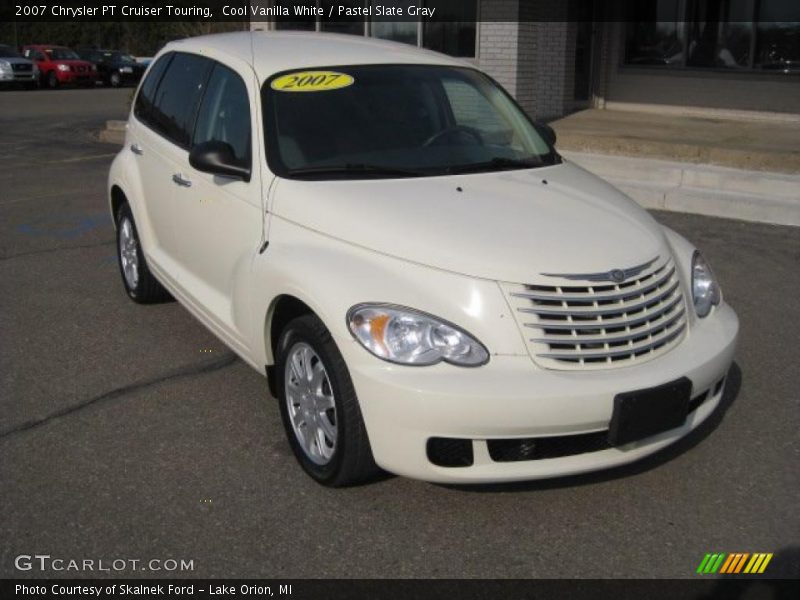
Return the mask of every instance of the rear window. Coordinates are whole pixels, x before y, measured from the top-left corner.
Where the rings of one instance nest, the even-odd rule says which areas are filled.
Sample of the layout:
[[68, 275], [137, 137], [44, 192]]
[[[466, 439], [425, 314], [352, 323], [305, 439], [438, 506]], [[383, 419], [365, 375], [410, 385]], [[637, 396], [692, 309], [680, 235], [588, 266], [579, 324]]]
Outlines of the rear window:
[[148, 118], [149, 124], [157, 131], [175, 143], [183, 147], [188, 147], [191, 139], [191, 129], [197, 108], [208, 77], [211, 61], [200, 56], [181, 53], [175, 53], [164, 74], [156, 90]]
[[173, 56], [172, 52], [161, 57], [153, 64], [143, 82], [138, 93], [134, 107], [134, 114], [140, 121], [149, 124], [156, 90], [166, 68], [169, 64]]

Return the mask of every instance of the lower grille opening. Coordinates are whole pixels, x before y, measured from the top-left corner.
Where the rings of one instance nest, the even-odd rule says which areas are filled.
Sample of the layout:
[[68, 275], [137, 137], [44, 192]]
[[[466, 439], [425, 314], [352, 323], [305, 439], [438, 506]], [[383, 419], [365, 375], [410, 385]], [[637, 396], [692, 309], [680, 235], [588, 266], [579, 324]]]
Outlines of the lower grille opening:
[[[513, 462], [556, 458], [606, 450], [614, 446], [608, 442], [609, 431], [604, 430], [592, 433], [561, 436], [532, 438], [487, 440], [487, 446], [491, 459], [496, 462]], [[713, 394], [709, 389], [691, 399], [688, 409], [689, 414], [693, 412], [712, 395], [716, 395], [720, 390], [724, 381], [722, 380], [715, 385]]]
[[427, 443], [427, 454], [429, 461], [435, 465], [445, 467], [467, 467], [473, 465], [474, 459], [473, 453], [472, 440], [468, 439], [446, 438], [430, 438]]
[[496, 462], [512, 462], [553, 458], [606, 450], [612, 447], [608, 441], [608, 431], [599, 431], [594, 433], [549, 437], [487, 440], [488, 451], [492, 460]]
[[[609, 434], [608, 430], [563, 436], [485, 440], [491, 460], [500, 463], [548, 459], [601, 451], [614, 447], [608, 440]], [[444, 467], [468, 467], [473, 465], [474, 460], [472, 440], [452, 438], [430, 438], [427, 443], [427, 456], [431, 463]], [[688, 406], [688, 415], [698, 409], [708, 398], [717, 396], [723, 387], [725, 378], [721, 378], [715, 385], [691, 399]]]
[[707, 390], [694, 398], [689, 402], [688, 411], [690, 413], [694, 412], [709, 396], [709, 391]]

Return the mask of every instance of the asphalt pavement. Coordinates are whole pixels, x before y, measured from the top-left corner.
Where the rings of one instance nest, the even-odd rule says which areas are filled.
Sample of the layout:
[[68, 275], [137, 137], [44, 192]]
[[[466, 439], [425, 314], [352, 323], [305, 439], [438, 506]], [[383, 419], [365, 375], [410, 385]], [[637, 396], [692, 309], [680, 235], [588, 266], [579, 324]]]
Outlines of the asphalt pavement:
[[800, 441], [800, 343], [800, 229], [660, 212], [656, 217], [694, 241], [708, 256], [741, 323], [741, 342], [722, 406], [707, 424], [677, 445], [633, 466], [579, 477], [504, 486], [448, 487], [388, 476], [370, 485], [340, 490], [321, 488], [302, 473], [288, 450], [275, 401], [269, 397], [263, 377], [239, 360], [176, 303], [139, 307], [125, 297], [115, 261], [114, 236], [105, 198], [106, 172], [117, 147], [95, 141], [105, 120], [125, 117], [129, 89], [0, 92], [0, 556], [0, 577], [85, 576], [92, 573], [18, 571], [13, 563], [20, 554], [46, 554], [63, 559], [192, 560], [193, 571], [144, 571], [127, 568], [109, 575], [228, 577], [645, 577], [691, 577], [707, 552], [773, 552], [769, 575], [800, 577]]

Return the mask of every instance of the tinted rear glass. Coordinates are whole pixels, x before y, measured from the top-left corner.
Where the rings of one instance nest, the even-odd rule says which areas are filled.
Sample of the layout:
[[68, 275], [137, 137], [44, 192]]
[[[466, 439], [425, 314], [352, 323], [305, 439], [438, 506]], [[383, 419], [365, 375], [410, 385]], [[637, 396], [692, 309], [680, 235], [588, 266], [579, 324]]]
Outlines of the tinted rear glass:
[[148, 118], [150, 123], [155, 129], [180, 146], [188, 147], [191, 137], [191, 131], [197, 107], [204, 88], [211, 62], [199, 56], [181, 53], [176, 53], [169, 65], [156, 91], [152, 109]]
[[166, 68], [173, 57], [172, 53], [163, 56], [158, 59], [149, 71], [139, 91], [134, 108], [134, 113], [138, 119], [149, 124], [156, 89]]

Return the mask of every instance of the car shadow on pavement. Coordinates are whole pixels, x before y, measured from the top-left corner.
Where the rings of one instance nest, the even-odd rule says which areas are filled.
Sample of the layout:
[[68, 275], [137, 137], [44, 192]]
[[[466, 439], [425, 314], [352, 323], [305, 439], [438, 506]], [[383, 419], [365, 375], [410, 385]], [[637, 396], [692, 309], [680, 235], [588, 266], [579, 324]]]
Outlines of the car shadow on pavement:
[[495, 484], [473, 485], [447, 484], [435, 484], [445, 488], [468, 492], [487, 493], [532, 491], [583, 486], [631, 476], [656, 468], [690, 450], [699, 444], [715, 431], [722, 421], [726, 413], [739, 396], [742, 380], [742, 371], [735, 361], [728, 372], [723, 395], [717, 408], [701, 425], [677, 442], [649, 456], [630, 464], [590, 473], [540, 480]]

